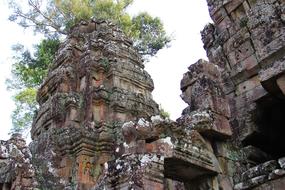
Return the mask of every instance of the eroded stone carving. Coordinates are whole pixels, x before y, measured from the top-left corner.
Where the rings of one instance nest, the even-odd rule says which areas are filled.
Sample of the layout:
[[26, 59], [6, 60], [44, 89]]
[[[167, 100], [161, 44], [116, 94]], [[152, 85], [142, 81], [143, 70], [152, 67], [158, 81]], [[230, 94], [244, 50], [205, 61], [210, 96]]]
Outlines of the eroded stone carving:
[[[158, 106], [152, 99], [153, 81], [143, 68], [142, 59], [133, 48], [131, 43], [115, 25], [104, 21], [91, 21], [82, 23], [73, 28], [71, 33], [67, 39], [61, 46], [47, 78], [39, 90], [38, 97], [40, 108], [33, 125], [32, 134], [33, 141], [31, 147], [37, 176], [45, 176], [44, 179], [38, 179], [39, 185], [46, 188], [62, 189], [66, 187], [75, 187], [81, 189], [90, 189], [97, 183], [103, 173], [105, 163], [116, 158], [115, 148], [120, 142], [121, 127], [124, 122], [140, 117], [149, 117], [158, 113]], [[50, 169], [45, 170], [46, 166]]]
[[21, 189], [25, 190], [37, 188], [37, 183], [35, 179], [35, 172], [34, 168], [31, 164], [32, 155], [29, 149], [26, 145], [26, 143], [22, 136], [18, 134], [14, 134], [8, 141], [0, 141], [0, 189], [6, 190], [13, 189]]
[[[283, 78], [285, 70], [283, 67], [284, 63], [284, 21], [282, 20], [285, 5], [283, 0], [256, 1], [254, 0], [231, 0], [225, 1], [213, 0], [208, 2], [210, 14], [214, 22], [209, 31], [209, 25], [201, 32], [204, 43], [204, 47], [207, 53], [210, 62], [220, 67], [225, 97], [229, 100], [231, 113], [230, 120], [230, 125], [233, 132], [232, 142], [237, 148], [243, 151], [237, 153], [237, 161], [239, 167], [232, 167], [235, 172], [233, 179], [235, 184], [234, 189], [251, 189], [255, 187], [257, 189], [282, 189], [281, 185], [284, 180], [284, 176], [281, 167], [276, 164], [277, 159], [284, 156], [283, 138], [280, 134], [285, 131], [280, 127], [280, 123], [284, 123], [283, 117], [284, 95]], [[269, 167], [267, 163], [274, 163], [274, 167]]]
[[284, 0], [207, 0], [210, 14], [215, 23], [207, 25], [201, 33], [203, 42], [209, 61], [200, 60], [190, 66], [181, 81], [182, 98], [189, 106], [183, 110], [182, 116], [175, 121], [159, 117], [158, 105], [152, 100], [153, 81], [144, 68], [141, 58], [132, 46], [132, 42], [113, 24], [105, 21], [85, 21], [73, 27], [66, 41], [62, 43], [46, 79], [39, 90], [37, 98], [40, 108], [34, 120], [31, 132], [33, 140], [30, 146], [31, 155], [20, 136], [13, 136], [8, 142], [0, 141], [0, 189], [97, 189], [173, 189], [178, 190], [259, 189], [283, 189], [285, 184], [285, 157], [284, 134], [285, 90], [284, 15], [285, 5]]

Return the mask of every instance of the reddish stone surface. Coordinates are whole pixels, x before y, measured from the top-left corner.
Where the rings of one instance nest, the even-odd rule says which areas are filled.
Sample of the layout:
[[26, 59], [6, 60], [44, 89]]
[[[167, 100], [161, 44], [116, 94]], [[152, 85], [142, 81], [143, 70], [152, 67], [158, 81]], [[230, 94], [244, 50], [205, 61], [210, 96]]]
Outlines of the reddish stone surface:
[[73, 28], [66, 40], [61, 46], [46, 79], [39, 89], [37, 97], [40, 108], [34, 120], [31, 132], [33, 140], [30, 146], [32, 156], [21, 138], [13, 138], [7, 142], [1, 141], [0, 154], [0, 189], [93, 189], [97, 190], [108, 189], [152, 189], [156, 190], [167, 189], [180, 190], [257, 189], [284, 189], [284, 167], [285, 145], [284, 141], [285, 85], [284, 79], [285, 67], [285, 35], [284, 31], [285, 5], [284, 0], [207, 0], [210, 15], [215, 23], [207, 25], [201, 33], [204, 45], [209, 61], [199, 60], [188, 68], [181, 81], [182, 98], [189, 106], [183, 110], [182, 116], [175, 121], [159, 116], [158, 106], [152, 99], [151, 92], [154, 88], [152, 80], [145, 70], [141, 58], [133, 47], [131, 41], [113, 24], [103, 21], [94, 21], [82, 22]]

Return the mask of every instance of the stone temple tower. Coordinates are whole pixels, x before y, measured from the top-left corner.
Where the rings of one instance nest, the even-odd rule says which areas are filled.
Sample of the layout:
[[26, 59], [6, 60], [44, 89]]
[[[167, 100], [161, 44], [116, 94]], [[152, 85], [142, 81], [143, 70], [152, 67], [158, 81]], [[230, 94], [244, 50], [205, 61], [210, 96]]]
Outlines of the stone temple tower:
[[37, 98], [40, 106], [32, 127], [32, 142], [29, 150], [24, 144], [24, 140], [18, 135], [14, 136], [8, 141], [0, 141], [0, 189], [34, 189], [119, 190], [246, 190], [265, 190], [269, 189], [283, 190], [285, 186], [285, 145], [284, 141], [285, 103], [285, 0], [207, 0], [210, 15], [214, 23], [207, 25], [201, 33], [204, 45], [209, 61], [200, 60], [189, 66], [181, 81], [182, 98], [188, 105], [183, 111], [181, 117], [174, 121], [158, 116], [158, 106], [152, 99], [153, 82], [145, 70], [140, 57], [136, 52], [129, 41], [115, 25], [104, 21], [96, 21], [82, 22], [73, 28], [66, 40], [61, 46], [45, 81], [39, 90]]
[[40, 107], [33, 124], [31, 133], [33, 141], [31, 145], [32, 153], [34, 157], [33, 162], [36, 169], [37, 179], [41, 187], [56, 189], [61, 189], [74, 186], [79, 189], [89, 189], [94, 186], [101, 176], [105, 163], [120, 154], [118, 148], [121, 137], [120, 133], [122, 124], [127, 121], [134, 120], [141, 117], [146, 118], [158, 114], [158, 105], [153, 101], [151, 93], [154, 87], [151, 77], [144, 69], [142, 59], [132, 46], [132, 44], [115, 25], [104, 21], [94, 21], [82, 22], [73, 28], [71, 33], [59, 49], [46, 79], [40, 88], [37, 97]]

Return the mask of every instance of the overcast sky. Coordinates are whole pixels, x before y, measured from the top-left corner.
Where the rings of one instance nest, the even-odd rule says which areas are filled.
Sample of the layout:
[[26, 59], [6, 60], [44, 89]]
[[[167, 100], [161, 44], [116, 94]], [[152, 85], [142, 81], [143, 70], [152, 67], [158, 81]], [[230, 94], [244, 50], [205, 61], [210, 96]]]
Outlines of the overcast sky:
[[[177, 119], [186, 105], [180, 98], [181, 92], [179, 88], [183, 73], [187, 72], [187, 67], [201, 58], [206, 59], [205, 52], [201, 41], [200, 32], [207, 23], [211, 22], [205, 0], [135, 0], [135, 2], [129, 10], [132, 15], [145, 10], [153, 16], [160, 17], [164, 24], [167, 33], [172, 35], [174, 39], [171, 43], [171, 47], [159, 51], [156, 57], [152, 58], [146, 65], [146, 69], [151, 75], [154, 81], [155, 87], [153, 94], [155, 101], [159, 104], [161, 104], [164, 109], [170, 113], [172, 119]], [[0, 139], [7, 139], [9, 131], [12, 125], [11, 118], [11, 113], [14, 108], [12, 97], [12, 93], [6, 90], [5, 80], [10, 76], [10, 71], [12, 62], [11, 58], [12, 56], [11, 45], [21, 43], [30, 48], [41, 39], [39, 36], [35, 36], [33, 32], [29, 30], [24, 30], [15, 24], [8, 21], [9, 12], [7, 4], [4, 0], [0, 0], [0, 25], [1, 29], [0, 34], [0, 118]]]

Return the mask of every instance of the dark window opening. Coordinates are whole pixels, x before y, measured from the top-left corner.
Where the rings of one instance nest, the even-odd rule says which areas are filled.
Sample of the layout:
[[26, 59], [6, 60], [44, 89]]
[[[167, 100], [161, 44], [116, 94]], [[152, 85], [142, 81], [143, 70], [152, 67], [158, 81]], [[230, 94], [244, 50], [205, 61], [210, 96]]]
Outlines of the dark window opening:
[[285, 156], [285, 140], [284, 136], [285, 132], [285, 101], [272, 96], [268, 96], [261, 99], [257, 102], [257, 109], [256, 109], [254, 121], [258, 130], [243, 142], [244, 146], [251, 145], [258, 148], [263, 151], [269, 155], [274, 159], [277, 159]]
[[205, 179], [213, 176], [217, 173], [213, 171], [198, 165], [193, 164], [187, 161], [177, 158], [165, 158], [164, 161], [164, 176], [167, 178], [183, 182], [189, 182], [195, 180], [199, 178], [203, 178]]

